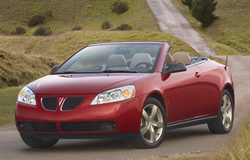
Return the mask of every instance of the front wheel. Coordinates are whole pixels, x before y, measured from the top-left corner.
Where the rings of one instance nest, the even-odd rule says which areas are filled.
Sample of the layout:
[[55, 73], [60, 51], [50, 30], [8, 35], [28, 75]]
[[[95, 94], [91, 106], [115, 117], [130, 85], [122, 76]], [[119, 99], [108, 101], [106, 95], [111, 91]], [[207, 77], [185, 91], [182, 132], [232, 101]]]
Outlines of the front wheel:
[[220, 102], [220, 106], [218, 114], [216, 119], [209, 123], [208, 122], [208, 127], [211, 133], [218, 134], [225, 134], [230, 132], [232, 128], [233, 124], [234, 117], [234, 113], [233, 100], [231, 95], [229, 91], [228, 90], [224, 90], [222, 93], [221, 99]]
[[142, 112], [140, 127], [140, 132], [138, 132], [135, 136], [130, 138], [129, 141], [134, 147], [139, 148], [154, 148], [160, 145], [163, 141], [165, 136], [166, 130], [166, 118], [164, 109], [162, 105], [157, 99], [151, 97], [146, 100], [145, 105]]
[[25, 134], [20, 134], [22, 139], [26, 145], [27, 145], [33, 148], [46, 148], [54, 146], [58, 141], [59, 139], [42, 138], [38, 138], [30, 137]]

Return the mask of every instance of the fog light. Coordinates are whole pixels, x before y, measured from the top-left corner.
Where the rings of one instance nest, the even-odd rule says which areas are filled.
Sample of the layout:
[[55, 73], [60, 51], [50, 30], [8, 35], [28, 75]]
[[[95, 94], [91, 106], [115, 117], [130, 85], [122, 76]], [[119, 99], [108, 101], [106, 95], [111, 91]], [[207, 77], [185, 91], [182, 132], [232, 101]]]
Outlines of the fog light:
[[19, 123], [18, 127], [19, 129], [23, 129], [24, 128], [24, 124], [23, 123]]
[[111, 131], [116, 129], [117, 128], [117, 124], [116, 123], [112, 121], [107, 121], [109, 122], [102, 122], [100, 125], [100, 130], [103, 131]]
[[114, 128], [112, 129], [116, 129], [117, 128], [117, 124], [115, 122], [112, 127]]

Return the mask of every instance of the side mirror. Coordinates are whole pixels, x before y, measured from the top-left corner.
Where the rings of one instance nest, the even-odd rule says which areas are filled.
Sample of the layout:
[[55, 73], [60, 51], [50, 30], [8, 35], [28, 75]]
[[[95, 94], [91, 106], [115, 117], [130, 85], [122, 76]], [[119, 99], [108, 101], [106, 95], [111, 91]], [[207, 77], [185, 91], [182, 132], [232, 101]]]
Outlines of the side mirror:
[[186, 71], [186, 67], [182, 64], [178, 63], [172, 63], [167, 67], [169, 68], [164, 69], [162, 74], [165, 75], [165, 74], [169, 74], [173, 73], [178, 72]]
[[61, 65], [56, 65], [53, 67], [52, 68], [50, 72], [51, 73], [52, 73]]

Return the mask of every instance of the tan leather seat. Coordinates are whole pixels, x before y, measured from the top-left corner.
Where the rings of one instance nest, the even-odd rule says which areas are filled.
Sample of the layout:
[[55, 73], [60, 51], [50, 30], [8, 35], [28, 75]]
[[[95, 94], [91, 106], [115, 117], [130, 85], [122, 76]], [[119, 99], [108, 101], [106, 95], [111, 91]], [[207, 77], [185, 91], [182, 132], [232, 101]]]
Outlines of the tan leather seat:
[[[136, 53], [133, 57], [130, 64], [130, 68], [134, 68], [136, 65], [140, 63], [145, 62], [149, 63], [153, 65], [152, 57], [151, 57], [149, 53]], [[147, 65], [143, 64], [140, 66], [144, 66], [143, 67]]]
[[126, 60], [124, 56], [122, 55], [111, 55], [108, 59], [107, 63], [106, 70], [108, 69], [109, 70], [127, 70], [130, 68], [128, 68]]
[[174, 61], [182, 64], [185, 66], [187, 66], [185, 65], [191, 62], [191, 59], [188, 53], [184, 52], [177, 52], [173, 54], [173, 57]]
[[173, 64], [174, 60], [171, 54], [169, 53], [167, 53], [165, 61], [168, 67], [172, 62]]

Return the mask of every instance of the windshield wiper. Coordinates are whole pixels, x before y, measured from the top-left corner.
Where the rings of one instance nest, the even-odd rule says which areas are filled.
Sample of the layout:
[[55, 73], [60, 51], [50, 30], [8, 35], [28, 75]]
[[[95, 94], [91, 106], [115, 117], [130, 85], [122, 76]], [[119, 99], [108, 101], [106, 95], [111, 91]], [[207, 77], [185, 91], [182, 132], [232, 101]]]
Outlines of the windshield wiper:
[[73, 74], [78, 72], [72, 71], [66, 71], [64, 72], [56, 72], [53, 74]]
[[84, 72], [70, 71], [65, 71], [67, 72], [63, 72], [53, 73], [56, 74], [78, 74], [91, 73], [103, 73], [101, 72]]
[[137, 71], [127, 70], [105, 70], [101, 72], [105, 73], [139, 73]]

